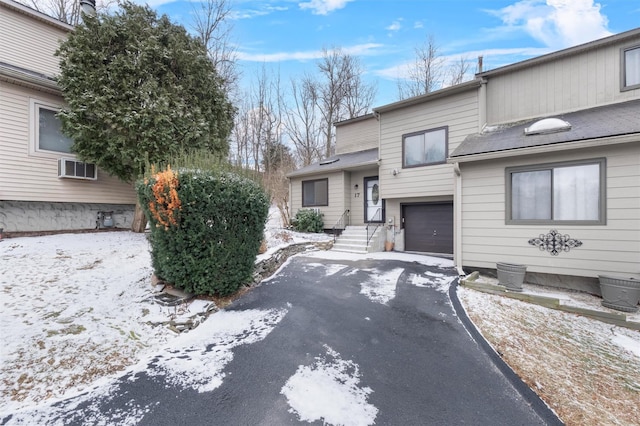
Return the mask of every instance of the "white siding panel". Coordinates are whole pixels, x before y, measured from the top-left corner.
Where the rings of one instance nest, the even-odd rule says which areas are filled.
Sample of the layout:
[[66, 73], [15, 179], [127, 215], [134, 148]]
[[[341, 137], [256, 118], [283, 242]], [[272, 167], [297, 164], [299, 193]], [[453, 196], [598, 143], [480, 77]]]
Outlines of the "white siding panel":
[[487, 86], [487, 121], [492, 124], [501, 123], [577, 110], [640, 97], [640, 89], [628, 91], [620, 91], [620, 49], [623, 44], [614, 44], [593, 49], [571, 56], [535, 65], [503, 75], [489, 76], [489, 82]]
[[32, 144], [30, 125], [30, 97], [50, 103], [61, 104], [63, 99], [4, 82], [0, 82], [0, 145], [1, 154], [0, 159], [0, 200], [70, 202], [132, 204], [136, 202], [135, 193], [131, 184], [124, 183], [100, 170], [96, 181], [57, 178], [57, 159], [64, 155], [37, 156], [30, 154], [29, 144]]
[[[495, 262], [509, 262], [526, 264], [529, 271], [592, 277], [602, 273], [637, 273], [640, 259], [640, 170], [640, 142], [548, 155], [462, 164], [462, 262], [465, 267], [495, 268]], [[607, 225], [590, 226], [582, 225], [505, 225], [505, 167], [601, 157], [606, 157]], [[529, 239], [548, 233], [551, 228], [584, 242], [582, 246], [554, 256], [528, 244]]]

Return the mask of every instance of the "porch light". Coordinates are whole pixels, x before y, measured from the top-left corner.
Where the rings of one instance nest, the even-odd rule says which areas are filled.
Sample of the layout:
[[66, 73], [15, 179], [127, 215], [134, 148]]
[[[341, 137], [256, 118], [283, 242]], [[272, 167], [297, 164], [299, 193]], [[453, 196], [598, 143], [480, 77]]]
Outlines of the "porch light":
[[358, 190], [359, 186], [357, 183], [354, 185], [354, 189], [357, 190]]

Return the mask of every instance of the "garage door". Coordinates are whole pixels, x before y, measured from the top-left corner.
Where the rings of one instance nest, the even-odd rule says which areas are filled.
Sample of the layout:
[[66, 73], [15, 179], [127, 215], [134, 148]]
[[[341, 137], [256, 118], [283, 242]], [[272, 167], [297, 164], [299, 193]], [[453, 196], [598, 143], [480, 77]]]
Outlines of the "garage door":
[[453, 254], [453, 203], [439, 203], [437, 204], [411, 204], [403, 205], [402, 210], [403, 220], [405, 232], [405, 250], [434, 253], [440, 253]]

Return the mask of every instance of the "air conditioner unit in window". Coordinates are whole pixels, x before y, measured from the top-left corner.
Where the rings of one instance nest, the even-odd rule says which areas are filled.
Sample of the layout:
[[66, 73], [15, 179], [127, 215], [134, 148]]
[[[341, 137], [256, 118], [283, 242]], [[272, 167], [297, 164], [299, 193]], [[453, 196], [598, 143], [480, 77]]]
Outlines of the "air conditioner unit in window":
[[60, 158], [58, 161], [58, 178], [71, 178], [80, 179], [97, 180], [97, 168], [94, 164], [81, 162], [74, 159], [64, 158]]

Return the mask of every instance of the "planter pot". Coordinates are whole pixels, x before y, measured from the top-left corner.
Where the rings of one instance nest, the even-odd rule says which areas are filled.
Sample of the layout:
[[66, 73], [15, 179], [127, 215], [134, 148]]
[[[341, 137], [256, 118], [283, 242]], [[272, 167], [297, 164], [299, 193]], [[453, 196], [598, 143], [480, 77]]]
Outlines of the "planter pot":
[[627, 277], [604, 275], [599, 275], [600, 288], [603, 299], [601, 305], [613, 309], [626, 312], [637, 312], [640, 299], [640, 279], [631, 277]]
[[392, 242], [386, 241], [385, 244], [385, 251], [393, 251], [394, 247], [394, 243]]
[[521, 292], [523, 290], [522, 285], [523, 284], [526, 271], [526, 265], [514, 264], [498, 262], [496, 266], [499, 284], [504, 286], [511, 291]]

